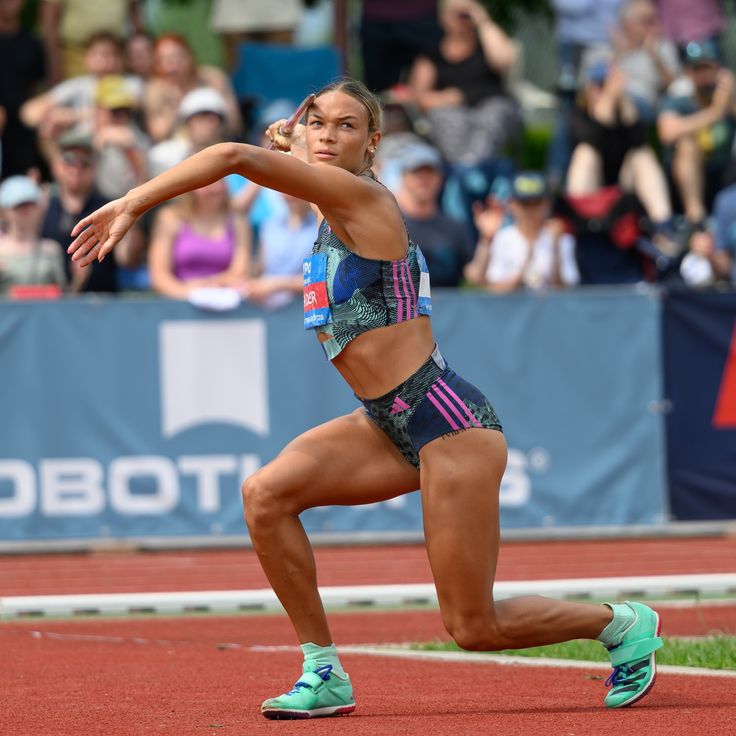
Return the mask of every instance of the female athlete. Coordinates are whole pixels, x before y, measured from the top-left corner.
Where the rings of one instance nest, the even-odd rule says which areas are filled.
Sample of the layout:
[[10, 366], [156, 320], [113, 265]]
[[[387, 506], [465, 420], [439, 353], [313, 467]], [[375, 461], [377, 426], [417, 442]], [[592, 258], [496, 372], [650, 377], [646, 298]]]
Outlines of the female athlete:
[[593, 605], [530, 596], [493, 602], [493, 583], [499, 546], [499, 488], [507, 457], [506, 443], [494, 410], [482, 394], [448, 367], [432, 336], [429, 279], [420, 249], [410, 239], [393, 195], [374, 178], [371, 165], [381, 137], [381, 104], [360, 82], [345, 78], [321, 90], [308, 110], [306, 122], [284, 136], [280, 121], [269, 128], [268, 135], [286, 155], [247, 144], [223, 143], [209, 147], [78, 222], [69, 251], [82, 266], [105, 257], [141, 214], [163, 201], [218, 180], [231, 173], [312, 203], [320, 224], [312, 255], [304, 264], [305, 327], [314, 331], [328, 356], [364, 406], [315, 428], [292, 441], [276, 458], [243, 482], [245, 517], [260, 563], [292, 622], [304, 652], [303, 673], [291, 691], [263, 702], [262, 713], [269, 718], [301, 718], [346, 714], [356, 709], [351, 682], [341, 666], [318, 592], [314, 557], [298, 515], [311, 507], [374, 503], [421, 488], [426, 545], [445, 627], [460, 647], [470, 650], [521, 648], [580, 638], [599, 639], [610, 651], [614, 668], [605, 705], [616, 708], [636, 701], [650, 690], [655, 676], [654, 651], [660, 647], [658, 614], [640, 603]]

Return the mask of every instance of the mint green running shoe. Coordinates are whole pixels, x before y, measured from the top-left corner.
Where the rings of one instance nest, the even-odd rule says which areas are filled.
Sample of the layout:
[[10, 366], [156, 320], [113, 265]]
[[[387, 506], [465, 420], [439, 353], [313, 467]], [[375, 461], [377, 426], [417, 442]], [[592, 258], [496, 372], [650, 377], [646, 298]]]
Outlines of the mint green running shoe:
[[317, 667], [316, 663], [307, 661], [304, 665], [304, 672], [291, 691], [274, 698], [268, 699], [262, 703], [261, 712], [267, 719], [303, 719], [319, 717], [346, 715], [354, 711], [356, 707], [351, 684], [347, 673], [343, 677], [334, 672], [331, 664]]
[[606, 685], [611, 687], [604, 701], [606, 706], [612, 708], [626, 707], [643, 698], [653, 687], [656, 677], [655, 651], [663, 646], [663, 641], [659, 636], [661, 625], [658, 614], [653, 610], [644, 604], [625, 601], [635, 614], [635, 620], [624, 633], [621, 643], [608, 649], [614, 670], [606, 681]]

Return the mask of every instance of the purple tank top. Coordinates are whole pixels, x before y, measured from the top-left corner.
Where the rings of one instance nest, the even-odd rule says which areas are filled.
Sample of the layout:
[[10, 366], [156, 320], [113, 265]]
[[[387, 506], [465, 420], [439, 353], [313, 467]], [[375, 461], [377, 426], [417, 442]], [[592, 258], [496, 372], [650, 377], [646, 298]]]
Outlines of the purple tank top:
[[217, 239], [210, 238], [194, 231], [186, 222], [182, 224], [173, 244], [172, 263], [174, 275], [182, 281], [206, 277], [227, 270], [231, 263], [235, 248], [235, 236], [233, 224], [229, 221], [224, 235]]

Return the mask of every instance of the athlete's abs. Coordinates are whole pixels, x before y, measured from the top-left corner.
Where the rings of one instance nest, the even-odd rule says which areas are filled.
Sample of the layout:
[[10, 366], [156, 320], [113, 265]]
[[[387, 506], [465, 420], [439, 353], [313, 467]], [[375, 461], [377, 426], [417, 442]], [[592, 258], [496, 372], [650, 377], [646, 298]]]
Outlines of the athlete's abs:
[[353, 339], [332, 362], [356, 395], [365, 398], [371, 398], [383, 395], [408, 378], [425, 362], [435, 346], [430, 319], [426, 317], [420, 317], [412, 320], [369, 331]]

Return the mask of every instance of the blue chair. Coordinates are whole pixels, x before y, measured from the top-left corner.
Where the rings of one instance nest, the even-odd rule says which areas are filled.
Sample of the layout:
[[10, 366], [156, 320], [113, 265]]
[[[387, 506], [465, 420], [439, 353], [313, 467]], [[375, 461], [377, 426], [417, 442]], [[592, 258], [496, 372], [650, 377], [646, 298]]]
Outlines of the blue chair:
[[291, 100], [295, 108], [306, 95], [319, 89], [342, 75], [342, 60], [337, 49], [330, 46], [301, 48], [290, 45], [247, 41], [239, 45], [237, 52], [237, 64], [230, 77], [237, 96], [241, 103], [252, 107], [254, 117], [270, 103], [276, 100]]

